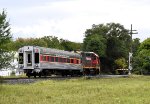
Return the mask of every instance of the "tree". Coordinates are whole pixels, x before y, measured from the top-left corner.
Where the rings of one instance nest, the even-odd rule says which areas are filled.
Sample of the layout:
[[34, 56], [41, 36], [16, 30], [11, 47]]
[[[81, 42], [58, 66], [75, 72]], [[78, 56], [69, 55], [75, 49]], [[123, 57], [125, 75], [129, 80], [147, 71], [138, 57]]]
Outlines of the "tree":
[[98, 54], [102, 57], [105, 57], [106, 55], [106, 39], [101, 36], [100, 36], [96, 34], [93, 35], [88, 37], [84, 40], [84, 48], [85, 46], [84, 51], [90, 51], [94, 52]]
[[133, 38], [132, 46], [133, 52], [133, 56], [136, 56], [138, 49], [140, 46], [140, 39], [139, 38], [135, 38], [134, 40]]
[[42, 39], [38, 38], [17, 38], [19, 39], [15, 39], [17, 40], [12, 43], [12, 44], [14, 48], [13, 50], [16, 51], [20, 48], [27, 45], [34, 46], [36, 46], [47, 47], [47, 43]]
[[126, 60], [128, 57], [128, 49], [126, 47], [125, 43], [121, 40], [115, 37], [109, 37], [107, 40], [107, 52], [106, 50], [107, 56], [110, 60], [111, 59], [115, 60], [121, 57], [124, 57]]
[[[85, 33], [85, 36], [83, 44], [83, 50], [87, 50], [86, 45], [87, 47], [87, 45], [90, 40], [90, 38], [92, 38], [96, 36], [96, 37], [98, 36], [99, 38], [103, 38], [102, 40], [106, 39], [104, 40], [106, 41], [102, 41], [107, 47], [106, 52], [107, 56], [113, 58], [118, 59], [120, 57], [125, 57], [127, 59], [128, 54], [129, 50], [130, 45], [131, 47], [130, 39], [130, 35], [128, 34], [128, 30], [124, 28], [124, 26], [118, 23], [107, 23], [105, 26], [104, 24], [94, 25], [93, 24], [92, 29], [87, 29]], [[116, 52], [115, 54], [115, 55], [114, 54], [114, 50]], [[102, 50], [105, 51], [105, 49]], [[119, 56], [115, 56], [116, 55], [117, 55]], [[91, 47], [93, 47], [92, 45]], [[101, 55], [100, 53], [99, 55]], [[114, 55], [114, 56], [113, 56], [111, 55]]]
[[10, 46], [12, 46], [14, 51], [16, 51], [20, 48], [27, 45], [34, 46], [38, 46], [50, 48], [54, 48], [64, 50], [70, 51], [79, 50], [81, 49], [81, 45], [83, 45], [81, 43], [77, 43], [66, 40], [60, 39], [57, 38], [59, 37], [51, 36], [45, 36], [41, 38], [19, 38], [15, 40], [15, 41], [10, 44]]
[[9, 48], [8, 45], [12, 40], [11, 41], [12, 37], [10, 31], [10, 27], [9, 23], [6, 19], [7, 16], [5, 11], [3, 10], [1, 14], [0, 12], [0, 69], [9, 67], [10, 66], [10, 62], [13, 56], [13, 54]]
[[63, 50], [70, 51], [80, 51], [81, 49], [81, 45], [83, 44], [80, 43], [72, 42], [68, 40], [60, 39], [60, 42], [61, 46], [65, 49]]
[[47, 47], [50, 48], [63, 49], [63, 48], [60, 44], [60, 42], [58, 38], [59, 37], [51, 36], [45, 36], [41, 38], [43, 40], [47, 43]]
[[134, 58], [133, 65], [133, 71], [137, 73], [141, 72], [145, 74], [150, 74], [150, 38], [149, 38], [145, 40], [140, 44], [140, 45], [139, 49], [138, 49], [136, 57]]
[[124, 26], [118, 23], [114, 24], [116, 23], [109, 23], [105, 26], [107, 26], [109, 30], [108, 31], [106, 35], [107, 41], [107, 56], [114, 59], [119, 59], [117, 58], [124, 57], [126, 60], [128, 57], [129, 48], [131, 44], [129, 41], [130, 41], [130, 35], [128, 34], [128, 30], [124, 28]]

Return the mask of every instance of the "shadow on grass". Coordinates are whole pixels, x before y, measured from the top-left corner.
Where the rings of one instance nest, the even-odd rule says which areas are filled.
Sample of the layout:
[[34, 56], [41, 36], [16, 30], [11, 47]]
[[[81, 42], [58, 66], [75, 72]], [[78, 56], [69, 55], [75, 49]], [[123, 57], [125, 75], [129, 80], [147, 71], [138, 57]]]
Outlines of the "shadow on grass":
[[3, 84], [6, 82], [2, 79], [4, 78], [0, 76], [0, 93], [3, 89], [2, 83]]
[[0, 84], [3, 84], [7, 82], [3, 80], [5, 79], [4, 78], [0, 76]]

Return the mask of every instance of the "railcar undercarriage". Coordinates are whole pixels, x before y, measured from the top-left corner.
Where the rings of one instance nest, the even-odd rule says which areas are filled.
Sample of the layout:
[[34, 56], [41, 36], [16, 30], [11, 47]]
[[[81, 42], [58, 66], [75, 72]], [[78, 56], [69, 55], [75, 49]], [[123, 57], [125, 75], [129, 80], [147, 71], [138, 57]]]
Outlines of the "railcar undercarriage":
[[80, 70], [71, 70], [67, 69], [69, 70], [65, 70], [57, 69], [58, 70], [55, 69], [51, 70], [47, 69], [43, 69], [39, 72], [37, 72], [32, 69], [27, 69], [23, 71], [26, 73], [26, 77], [27, 75], [29, 79], [32, 75], [33, 76], [36, 78], [38, 76], [39, 77], [44, 76], [45, 77], [55, 75], [68, 76], [68, 75], [71, 76], [76, 76], [83, 75], [82, 71], [81, 73]]

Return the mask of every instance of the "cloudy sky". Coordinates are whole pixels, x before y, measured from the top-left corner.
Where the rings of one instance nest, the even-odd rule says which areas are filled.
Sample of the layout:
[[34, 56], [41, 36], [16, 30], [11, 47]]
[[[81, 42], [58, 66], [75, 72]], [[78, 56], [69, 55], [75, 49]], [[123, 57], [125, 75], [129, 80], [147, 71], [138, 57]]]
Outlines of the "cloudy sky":
[[5, 8], [7, 12], [7, 17], [10, 22], [14, 39], [18, 38], [19, 37], [25, 38], [30, 37], [39, 37], [51, 35], [61, 38], [76, 42], [82, 42], [84, 37], [84, 34], [85, 30], [91, 28], [92, 24], [97, 24], [108, 23], [112, 22], [119, 23], [125, 26], [126, 29], [130, 29], [130, 25], [133, 24], [133, 29], [137, 30], [138, 34], [133, 35], [133, 38], [140, 38], [142, 42], [146, 38], [150, 37], [150, 0], [0, 0], [0, 11], [2, 11], [4, 7]]

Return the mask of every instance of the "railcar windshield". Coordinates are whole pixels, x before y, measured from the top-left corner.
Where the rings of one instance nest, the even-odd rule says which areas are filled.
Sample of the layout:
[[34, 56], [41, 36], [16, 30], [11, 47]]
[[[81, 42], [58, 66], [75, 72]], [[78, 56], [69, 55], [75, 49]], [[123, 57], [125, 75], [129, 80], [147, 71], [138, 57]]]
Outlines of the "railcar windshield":
[[86, 53], [86, 57], [85, 58], [86, 62], [91, 62], [92, 58], [91, 60], [91, 54], [90, 53]]
[[87, 53], [86, 52], [86, 57], [91, 57], [91, 54]]
[[93, 53], [92, 58], [94, 60], [96, 60], [96, 57]]

